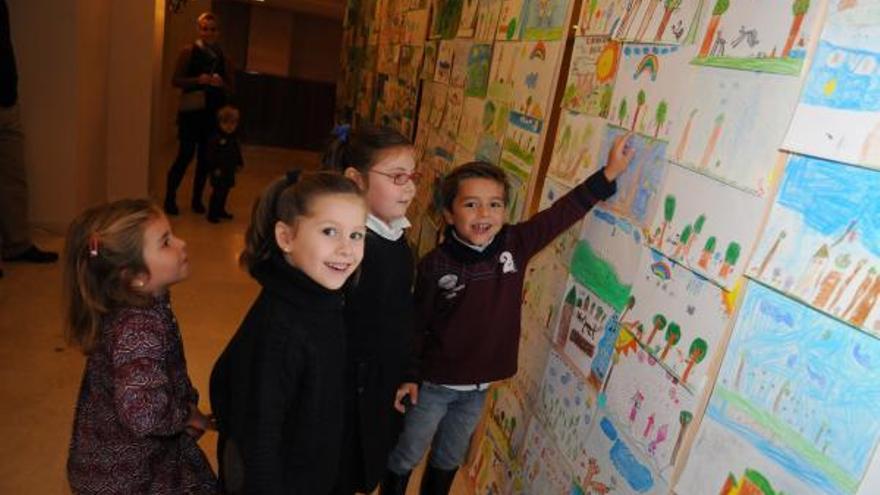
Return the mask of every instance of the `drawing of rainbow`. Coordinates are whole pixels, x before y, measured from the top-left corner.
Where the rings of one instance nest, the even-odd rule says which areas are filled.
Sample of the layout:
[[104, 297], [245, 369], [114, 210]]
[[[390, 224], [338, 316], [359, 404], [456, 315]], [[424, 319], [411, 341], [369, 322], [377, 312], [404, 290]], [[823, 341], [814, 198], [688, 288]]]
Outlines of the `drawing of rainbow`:
[[643, 73], [647, 72], [649, 75], [651, 80], [655, 82], [659, 68], [659, 60], [656, 54], [651, 53], [645, 55], [641, 60], [637, 66], [634, 74], [633, 79], [638, 79]]

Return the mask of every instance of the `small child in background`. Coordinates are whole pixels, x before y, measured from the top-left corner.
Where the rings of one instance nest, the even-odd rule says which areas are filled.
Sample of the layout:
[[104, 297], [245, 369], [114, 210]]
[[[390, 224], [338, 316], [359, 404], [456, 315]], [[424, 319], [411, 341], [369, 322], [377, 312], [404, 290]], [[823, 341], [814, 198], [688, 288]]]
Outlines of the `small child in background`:
[[210, 420], [198, 410], [198, 394], [189, 380], [179, 329], [170, 304], [168, 287], [187, 278], [189, 269], [184, 242], [173, 235], [166, 217], [151, 201], [126, 199], [90, 209], [73, 221], [66, 238], [64, 275], [68, 341], [81, 347], [88, 356], [77, 403], [67, 467], [70, 486], [74, 494], [218, 494], [216, 478], [196, 441], [209, 426]]
[[[347, 334], [345, 409], [346, 419], [341, 448], [342, 457], [335, 495], [351, 495], [356, 492], [371, 493], [385, 471], [386, 462], [400, 429], [401, 416], [393, 410], [398, 388], [405, 382], [404, 373], [410, 361], [414, 315], [412, 288], [415, 261], [404, 231], [409, 227], [406, 212], [415, 194], [418, 179], [412, 143], [399, 132], [387, 127], [362, 126], [353, 130], [344, 125], [335, 129], [336, 137], [323, 157], [324, 166], [338, 171], [355, 181], [363, 192], [368, 210], [365, 254], [357, 284], [351, 284], [346, 293], [345, 317]], [[414, 399], [418, 391], [414, 386], [412, 392]]]
[[206, 150], [206, 159], [209, 171], [212, 190], [207, 215], [207, 220], [212, 223], [217, 223], [222, 219], [232, 219], [233, 215], [226, 210], [226, 204], [230, 190], [235, 184], [235, 175], [243, 166], [243, 160], [236, 132], [238, 127], [240, 115], [238, 109], [230, 105], [226, 105], [219, 110], [217, 116], [219, 132], [209, 140]]
[[457, 470], [465, 455], [473, 432], [480, 417], [488, 387], [492, 382], [508, 378], [516, 374], [520, 336], [520, 316], [525, 269], [530, 258], [585, 215], [596, 203], [613, 195], [616, 190], [614, 180], [626, 169], [635, 152], [626, 146], [629, 136], [621, 136], [613, 143], [606, 165], [547, 209], [516, 225], [505, 225], [504, 219], [509, 193], [509, 185], [504, 170], [484, 162], [471, 162], [454, 169], [444, 178], [441, 193], [444, 204], [443, 215], [448, 225], [444, 241], [420, 261], [415, 286], [417, 337], [422, 340], [416, 355], [420, 362], [414, 375], [422, 380], [417, 403], [406, 413], [404, 429], [390, 457], [382, 495], [405, 494], [408, 477], [430, 446], [431, 452], [421, 485], [421, 495], [448, 495]]
[[219, 429], [218, 456], [222, 489], [228, 494], [295, 494], [328, 495], [338, 472], [343, 421], [343, 404], [346, 337], [343, 320], [343, 285], [359, 266], [364, 250], [366, 207], [356, 184], [338, 173], [320, 172], [299, 176], [294, 172], [270, 185], [256, 202], [240, 260], [262, 288], [239, 328], [215, 364], [210, 381], [211, 402]]

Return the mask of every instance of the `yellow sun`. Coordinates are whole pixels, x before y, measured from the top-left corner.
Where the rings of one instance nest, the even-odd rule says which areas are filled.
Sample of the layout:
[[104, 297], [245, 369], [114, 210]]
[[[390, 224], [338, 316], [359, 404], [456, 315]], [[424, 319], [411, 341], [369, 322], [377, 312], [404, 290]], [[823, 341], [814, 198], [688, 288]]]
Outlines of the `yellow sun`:
[[608, 43], [599, 56], [596, 63], [596, 77], [599, 82], [605, 82], [611, 79], [614, 75], [616, 73], [618, 49], [616, 43]]

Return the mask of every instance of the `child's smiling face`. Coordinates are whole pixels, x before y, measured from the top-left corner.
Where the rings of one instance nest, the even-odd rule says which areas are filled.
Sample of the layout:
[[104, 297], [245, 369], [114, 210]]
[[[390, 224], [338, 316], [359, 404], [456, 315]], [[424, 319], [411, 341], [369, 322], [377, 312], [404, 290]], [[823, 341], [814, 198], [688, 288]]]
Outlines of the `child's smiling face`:
[[504, 223], [506, 208], [504, 197], [504, 185], [492, 179], [477, 177], [460, 180], [458, 189], [450, 209], [444, 210], [444, 217], [448, 224], [452, 225], [460, 238], [468, 243], [479, 246], [483, 246], [489, 243], [500, 230]]

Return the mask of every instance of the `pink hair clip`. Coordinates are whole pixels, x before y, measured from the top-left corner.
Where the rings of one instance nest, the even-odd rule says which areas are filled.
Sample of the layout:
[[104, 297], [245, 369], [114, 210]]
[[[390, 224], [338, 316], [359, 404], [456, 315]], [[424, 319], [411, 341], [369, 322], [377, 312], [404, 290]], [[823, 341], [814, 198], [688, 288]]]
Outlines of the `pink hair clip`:
[[89, 238], [88, 245], [89, 253], [90, 257], [94, 257], [98, 256], [99, 243], [99, 239], [97, 234], [92, 234]]

